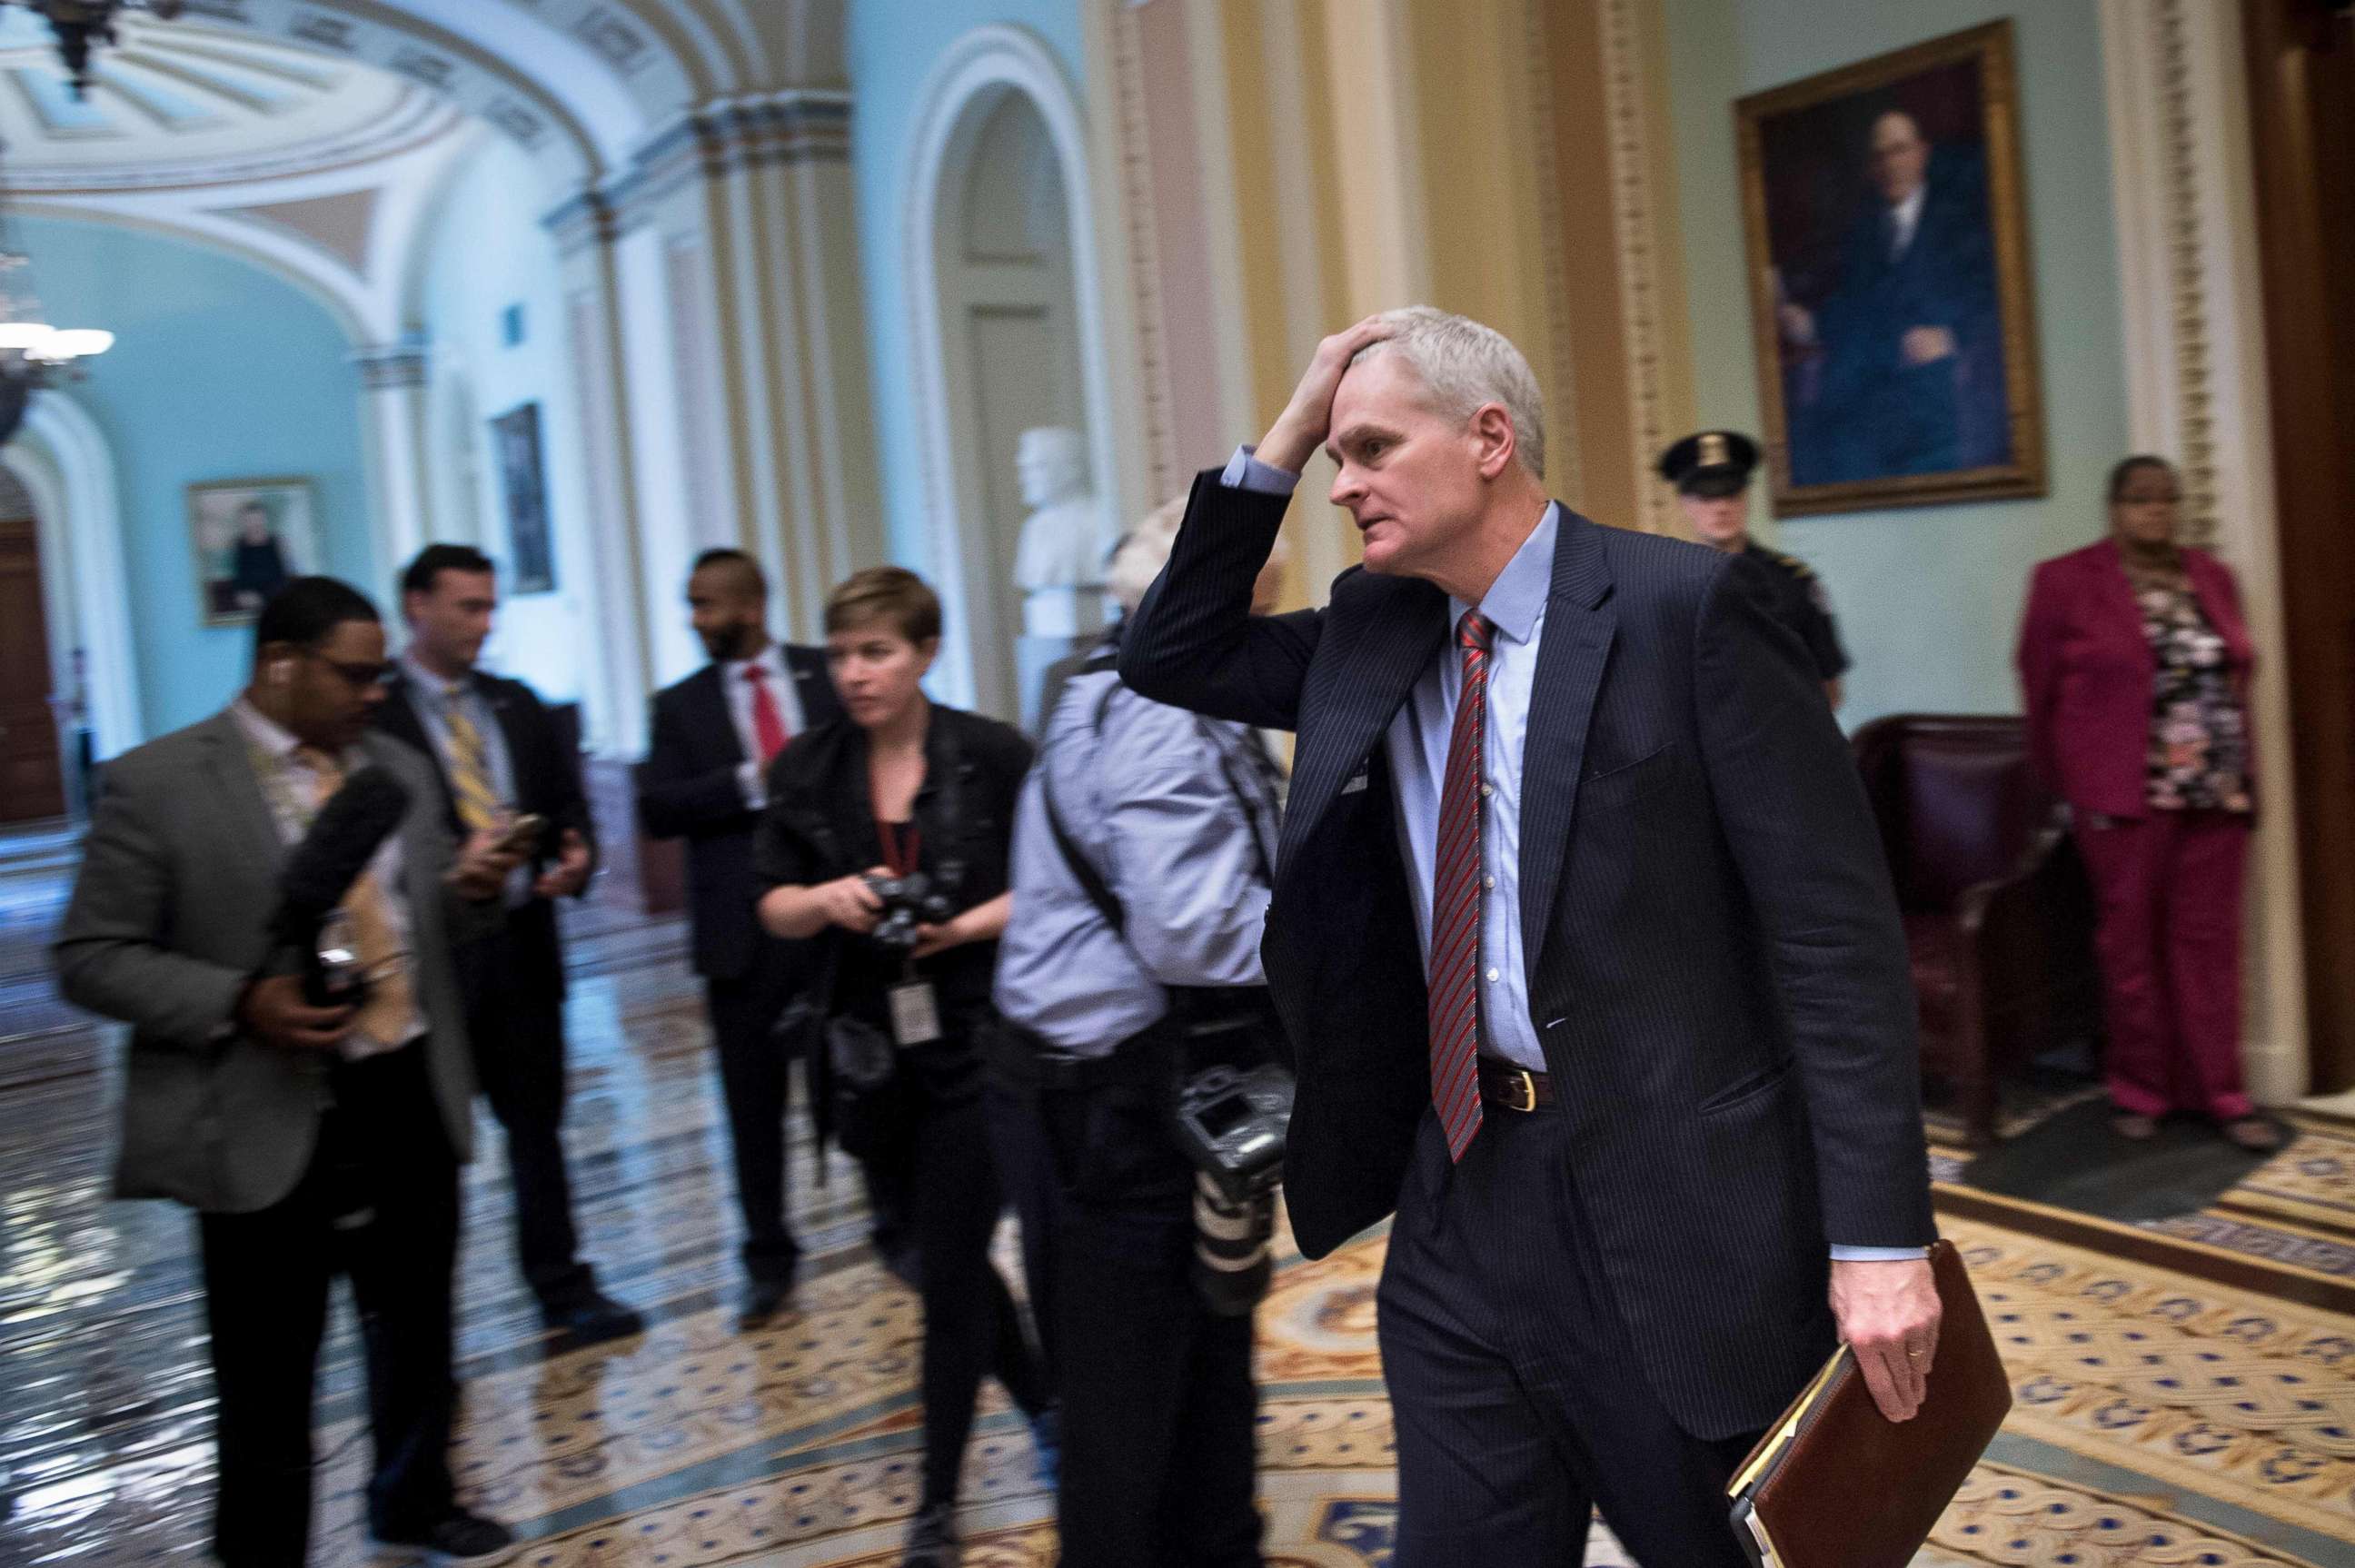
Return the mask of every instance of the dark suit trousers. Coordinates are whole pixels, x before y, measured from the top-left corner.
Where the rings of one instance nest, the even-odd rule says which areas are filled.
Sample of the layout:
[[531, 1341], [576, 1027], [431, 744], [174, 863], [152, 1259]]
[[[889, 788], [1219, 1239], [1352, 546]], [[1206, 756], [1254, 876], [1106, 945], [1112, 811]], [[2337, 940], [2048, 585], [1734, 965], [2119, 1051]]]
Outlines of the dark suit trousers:
[[561, 961], [552, 908], [537, 902], [514, 911], [501, 932], [467, 945], [462, 955], [468, 995], [468, 1030], [478, 1081], [505, 1132], [515, 1200], [516, 1247], [522, 1274], [541, 1304], [555, 1309], [574, 1303], [595, 1287], [592, 1270], [580, 1260], [568, 1171], [560, 1135], [567, 1096]]
[[1253, 1318], [1213, 1315], [1192, 1284], [1194, 1172], [1172, 1137], [1166, 1104], [1143, 1085], [1111, 1084], [1041, 1094], [1039, 1112], [1057, 1182], [1050, 1309], [1062, 1413], [1062, 1454], [1058, 1512], [1062, 1568], [1258, 1568], [1263, 1523], [1255, 1504], [1257, 1394], [1252, 1367]]
[[801, 1250], [786, 1226], [786, 1118], [791, 1065], [786, 1051], [772, 1033], [779, 1016], [792, 998], [794, 971], [777, 951], [779, 944], [763, 938], [751, 970], [740, 977], [707, 979], [707, 999], [730, 1135], [744, 1232], [741, 1255], [748, 1275], [759, 1281], [783, 1280], [792, 1275]]
[[1379, 1342], [1396, 1420], [1400, 1507], [1394, 1568], [1437, 1568], [1467, 1563], [1579, 1564], [1595, 1505], [1644, 1568], [1742, 1568], [1746, 1560], [1729, 1525], [1724, 1486], [1753, 1439], [1703, 1442], [1677, 1425], [1645, 1377], [1608, 1287], [1571, 1172], [1568, 1117], [1490, 1109], [1461, 1163], [1450, 1168], [1436, 1116], [1426, 1114], [1393, 1227], [1378, 1296]]
[[448, 1514], [454, 1493], [446, 1458], [453, 1415], [452, 1291], [459, 1212], [457, 1169], [427, 1083], [422, 1044], [336, 1069], [338, 1106], [324, 1115], [313, 1164], [289, 1197], [260, 1212], [198, 1216], [199, 1241], [217, 1399], [218, 1486], [215, 1549], [225, 1568], [301, 1568], [310, 1531], [314, 1374], [335, 1274], [350, 1278], [364, 1333], [375, 1469], [367, 1491], [370, 1525], [379, 1533], [418, 1531]]

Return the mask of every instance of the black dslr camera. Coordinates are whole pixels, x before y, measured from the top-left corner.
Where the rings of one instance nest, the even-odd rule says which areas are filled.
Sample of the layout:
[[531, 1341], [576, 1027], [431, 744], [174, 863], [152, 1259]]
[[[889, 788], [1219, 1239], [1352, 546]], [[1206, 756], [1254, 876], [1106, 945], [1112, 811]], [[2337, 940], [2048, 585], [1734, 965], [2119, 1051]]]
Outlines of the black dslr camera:
[[1195, 1074], [1180, 1087], [1176, 1117], [1180, 1146], [1191, 1163], [1230, 1203], [1241, 1204], [1269, 1192], [1280, 1182], [1294, 1096], [1294, 1080], [1283, 1068], [1270, 1062], [1242, 1072], [1230, 1066], [1212, 1066]]
[[1193, 1207], [1196, 1234], [1191, 1273], [1197, 1290], [1213, 1313], [1225, 1317], [1247, 1316], [1264, 1295], [1272, 1279], [1275, 1197], [1282, 1172], [1294, 1095], [1294, 1079], [1282, 1067], [1268, 1063], [1243, 1070], [1225, 1065], [1208, 1066], [1187, 1078], [1178, 1088], [1174, 1121], [1178, 1143], [1196, 1172]]
[[889, 949], [903, 953], [913, 951], [919, 941], [918, 929], [921, 925], [943, 923], [956, 913], [947, 896], [937, 891], [925, 872], [914, 871], [903, 876], [869, 875], [864, 879], [868, 889], [882, 901], [883, 909], [876, 928], [869, 933], [873, 940]]

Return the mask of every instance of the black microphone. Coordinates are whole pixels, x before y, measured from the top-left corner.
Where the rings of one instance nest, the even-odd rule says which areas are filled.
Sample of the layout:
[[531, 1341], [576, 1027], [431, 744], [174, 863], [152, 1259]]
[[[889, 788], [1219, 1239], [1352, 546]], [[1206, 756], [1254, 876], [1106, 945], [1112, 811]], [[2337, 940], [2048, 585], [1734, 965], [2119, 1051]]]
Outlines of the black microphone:
[[[325, 923], [405, 817], [411, 794], [399, 779], [378, 766], [356, 772], [319, 810], [305, 836], [290, 852], [280, 877], [280, 901], [271, 930], [274, 948], [293, 958], [295, 971], [303, 974], [314, 1006], [351, 999], [358, 979], [354, 958], [331, 965], [321, 953], [320, 935]], [[339, 984], [331, 971], [346, 970]]]

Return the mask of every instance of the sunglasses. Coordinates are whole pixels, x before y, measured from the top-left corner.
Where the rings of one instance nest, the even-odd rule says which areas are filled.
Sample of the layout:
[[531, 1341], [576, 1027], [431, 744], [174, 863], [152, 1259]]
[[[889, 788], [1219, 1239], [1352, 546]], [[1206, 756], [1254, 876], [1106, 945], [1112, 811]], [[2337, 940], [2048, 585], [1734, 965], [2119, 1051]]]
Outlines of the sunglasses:
[[390, 684], [396, 674], [396, 667], [389, 662], [366, 663], [336, 660], [314, 652], [307, 655], [336, 672], [344, 681], [356, 689], [381, 688]]

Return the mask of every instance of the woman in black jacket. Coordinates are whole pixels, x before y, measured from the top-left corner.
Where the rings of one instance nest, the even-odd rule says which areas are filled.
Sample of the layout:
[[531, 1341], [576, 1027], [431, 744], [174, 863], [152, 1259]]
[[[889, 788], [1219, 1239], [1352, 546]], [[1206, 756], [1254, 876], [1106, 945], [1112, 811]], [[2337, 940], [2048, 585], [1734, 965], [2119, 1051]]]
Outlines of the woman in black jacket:
[[877, 1189], [904, 1194], [917, 1253], [924, 1317], [922, 1380], [925, 1434], [923, 1491], [904, 1561], [909, 1568], [950, 1568], [956, 1561], [955, 1488], [982, 1374], [993, 1369], [1038, 1428], [1050, 1399], [1045, 1373], [1026, 1342], [1009, 1292], [987, 1256], [1003, 1203], [982, 1112], [982, 1039], [989, 1022], [996, 944], [1008, 915], [1007, 859], [1014, 801], [1033, 753], [1018, 731], [978, 715], [931, 703], [919, 685], [939, 647], [938, 598], [913, 572], [881, 567], [854, 575], [829, 596], [825, 619], [829, 663], [847, 716], [799, 735], [774, 762], [756, 850], [764, 927], [783, 939], [826, 937], [836, 945], [829, 1032], [866, 1041], [871, 1058], [890, 1062], [890, 1080], [853, 1106], [858, 1153]]

